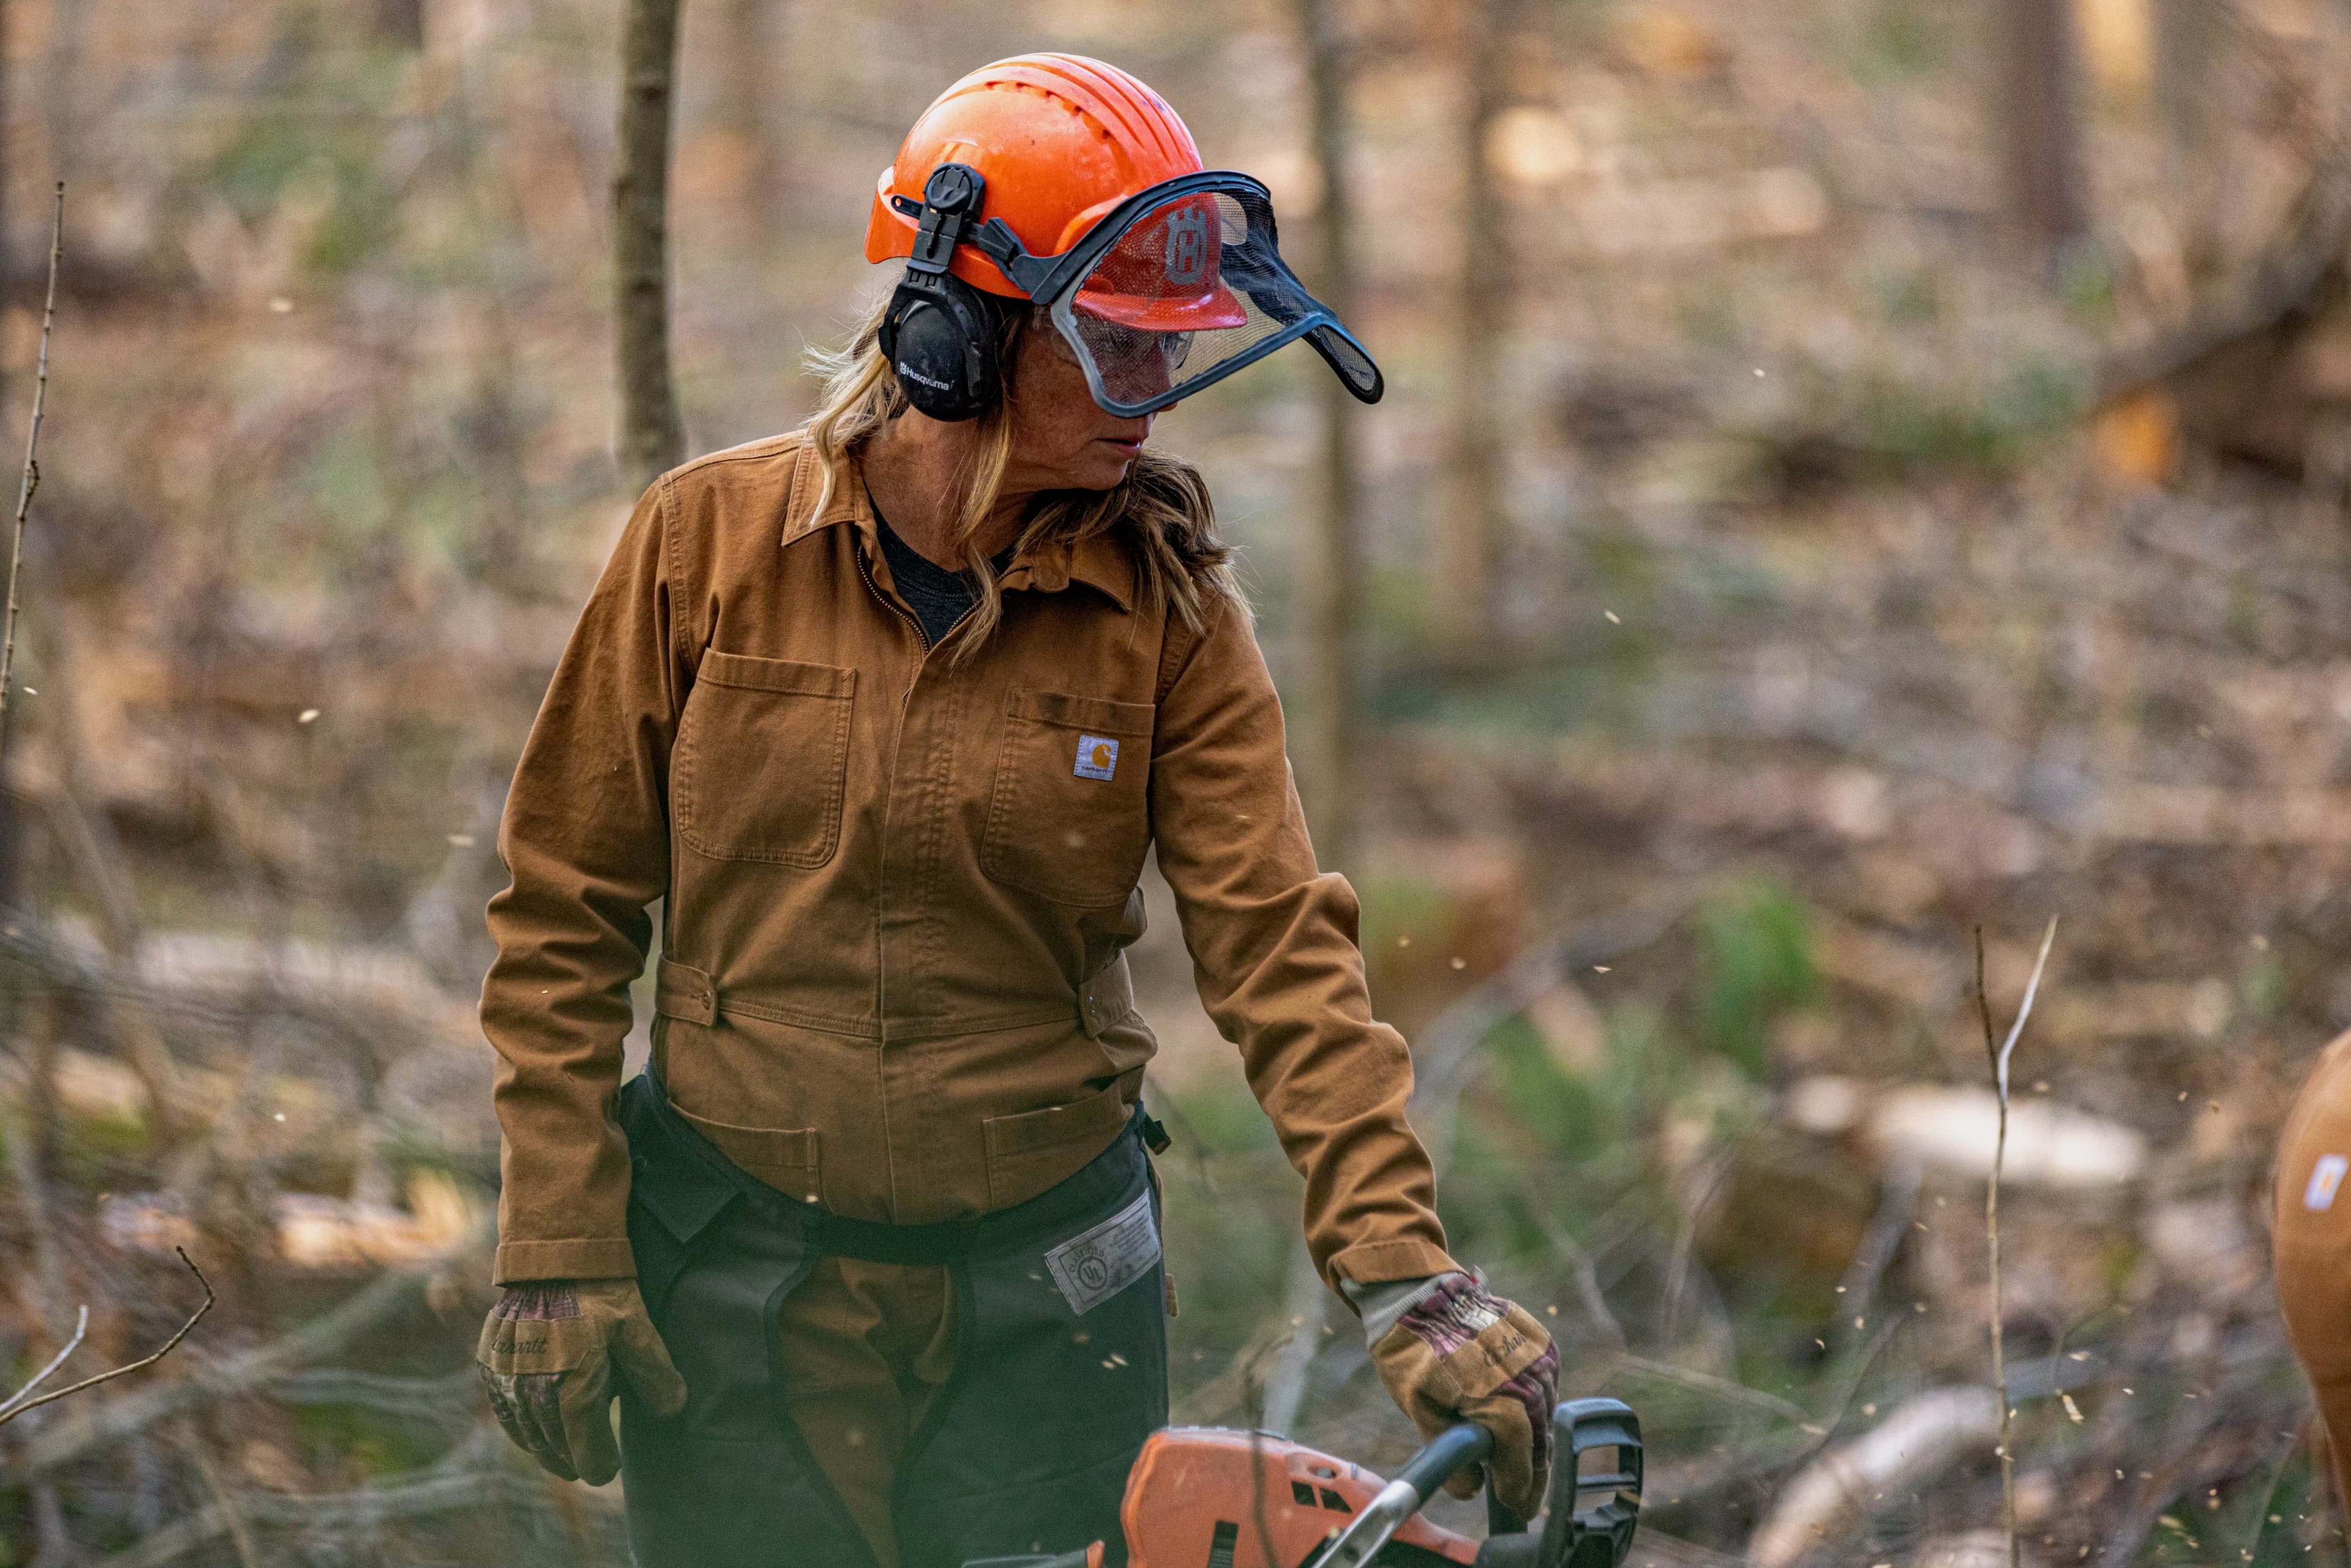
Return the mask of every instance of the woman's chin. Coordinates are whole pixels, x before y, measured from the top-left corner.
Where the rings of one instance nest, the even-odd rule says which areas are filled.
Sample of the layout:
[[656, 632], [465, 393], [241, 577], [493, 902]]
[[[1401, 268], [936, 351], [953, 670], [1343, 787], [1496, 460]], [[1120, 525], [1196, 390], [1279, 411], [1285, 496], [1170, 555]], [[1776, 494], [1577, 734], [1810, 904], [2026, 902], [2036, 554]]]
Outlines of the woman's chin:
[[1071, 482], [1073, 487], [1097, 491], [1110, 490], [1124, 481], [1132, 466], [1134, 457], [1123, 455], [1087, 462], [1078, 470]]

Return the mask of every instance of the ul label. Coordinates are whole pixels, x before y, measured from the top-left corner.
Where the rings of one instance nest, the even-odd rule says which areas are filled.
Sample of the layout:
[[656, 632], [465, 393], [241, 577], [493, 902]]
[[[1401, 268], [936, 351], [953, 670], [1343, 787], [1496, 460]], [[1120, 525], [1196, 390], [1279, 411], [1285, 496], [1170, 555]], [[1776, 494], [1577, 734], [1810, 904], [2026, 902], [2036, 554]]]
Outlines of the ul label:
[[1081, 1315], [1144, 1276], [1159, 1260], [1161, 1250], [1147, 1189], [1119, 1213], [1048, 1251], [1045, 1259], [1055, 1283], [1074, 1314]]

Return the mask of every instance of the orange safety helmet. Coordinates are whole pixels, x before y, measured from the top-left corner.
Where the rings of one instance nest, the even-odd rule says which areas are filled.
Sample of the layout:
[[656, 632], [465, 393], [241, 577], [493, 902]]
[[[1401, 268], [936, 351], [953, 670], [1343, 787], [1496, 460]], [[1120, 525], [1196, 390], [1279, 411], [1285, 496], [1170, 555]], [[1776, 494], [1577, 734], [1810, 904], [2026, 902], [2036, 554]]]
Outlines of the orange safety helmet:
[[[1073, 55], [1042, 53], [1011, 57], [976, 70], [947, 89], [919, 118], [877, 184], [865, 240], [865, 256], [873, 263], [914, 255], [926, 183], [939, 166], [960, 162], [984, 177], [984, 197], [974, 224], [1000, 217], [1027, 251], [1041, 258], [1065, 254], [1123, 202], [1156, 185], [1204, 169], [1194, 139], [1171, 106], [1141, 80], [1108, 63]], [[1150, 332], [1179, 332], [1240, 327], [1249, 319], [1242, 303], [1217, 276], [1219, 212], [1213, 196], [1202, 193], [1158, 209], [1109, 254], [1079, 290], [1075, 302], [1093, 315]], [[977, 248], [956, 246], [947, 270], [984, 292], [1026, 300], [1030, 295]], [[1173, 289], [1162, 256], [1199, 256]]]

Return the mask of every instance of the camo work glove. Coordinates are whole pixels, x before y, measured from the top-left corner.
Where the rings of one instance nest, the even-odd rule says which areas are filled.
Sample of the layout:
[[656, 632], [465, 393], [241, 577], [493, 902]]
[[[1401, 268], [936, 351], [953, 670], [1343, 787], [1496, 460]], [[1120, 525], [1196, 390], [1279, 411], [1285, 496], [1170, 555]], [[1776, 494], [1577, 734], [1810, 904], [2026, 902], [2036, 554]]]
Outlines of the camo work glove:
[[683, 1408], [688, 1393], [650, 1318], [634, 1279], [522, 1281], [507, 1285], [486, 1322], [477, 1345], [477, 1364], [493, 1411], [507, 1436], [552, 1475], [601, 1486], [619, 1473], [620, 1457], [610, 1417], [616, 1372], [657, 1413], [670, 1416]]
[[[1491, 1430], [1497, 1441], [1491, 1461], [1496, 1495], [1524, 1519], [1537, 1513], [1548, 1477], [1559, 1355], [1547, 1332], [1521, 1307], [1487, 1292], [1479, 1277], [1455, 1272], [1431, 1279], [1371, 1347], [1374, 1363], [1395, 1401], [1428, 1439], [1461, 1420], [1474, 1421]], [[1447, 1488], [1460, 1497], [1475, 1497], [1483, 1480], [1482, 1466], [1458, 1471]]]

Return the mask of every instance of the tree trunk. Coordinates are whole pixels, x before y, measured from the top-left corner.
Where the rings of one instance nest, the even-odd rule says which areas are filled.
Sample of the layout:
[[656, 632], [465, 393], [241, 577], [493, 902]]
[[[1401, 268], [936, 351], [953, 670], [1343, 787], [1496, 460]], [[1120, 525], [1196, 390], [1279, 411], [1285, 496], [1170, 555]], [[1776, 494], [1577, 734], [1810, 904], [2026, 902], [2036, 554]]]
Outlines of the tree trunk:
[[1441, 639], [1458, 647], [1489, 635], [1503, 537], [1497, 388], [1508, 295], [1509, 257], [1499, 199], [1486, 154], [1487, 141], [1502, 102], [1503, 0], [1464, 0], [1459, 8], [1463, 107], [1460, 131], [1462, 257], [1455, 307], [1454, 382], [1449, 438], [1444, 465], [1435, 599]]
[[2212, 67], [2221, 47], [2226, 16], [2215, 0], [2154, 0], [2156, 43], [2155, 93], [2167, 140], [2167, 152], [2175, 160], [2192, 159], [2205, 148], [2219, 107], [2211, 101], [2215, 88]]
[[[1353, 836], [1349, 807], [1353, 795], [1358, 722], [1355, 680], [1363, 573], [1357, 520], [1361, 501], [1356, 453], [1355, 401], [1336, 376], [1317, 375], [1323, 399], [1320, 490], [1305, 576], [1309, 646], [1304, 690], [1306, 727], [1301, 737], [1308, 821], [1322, 865], [1344, 868], [1352, 856]], [[1311, 140], [1322, 193], [1312, 285], [1323, 301], [1353, 326], [1352, 196], [1347, 171], [1346, 46], [1332, 14], [1334, 0], [1299, 0], [1298, 18], [1307, 56], [1311, 97]]]
[[720, 81], [721, 120], [729, 134], [739, 141], [742, 156], [737, 201], [747, 234], [757, 244], [773, 242], [781, 229], [784, 165], [778, 129], [783, 89], [781, 67], [783, 16], [775, 0], [730, 0]]
[[2010, 214], [2014, 228], [2039, 261], [2053, 260], [2083, 234], [2086, 223], [2081, 179], [2078, 51], [2072, 0], [2003, 0], [1997, 46], [2002, 56], [2000, 123], [2003, 128]]
[[421, 50], [424, 43], [424, 0], [375, 0], [372, 9], [371, 33], [378, 42], [410, 50]]
[[684, 438], [670, 364], [666, 251], [666, 198], [681, 0], [628, 0], [623, 29], [620, 115], [614, 196], [621, 461], [624, 476], [642, 487], [683, 460]]

